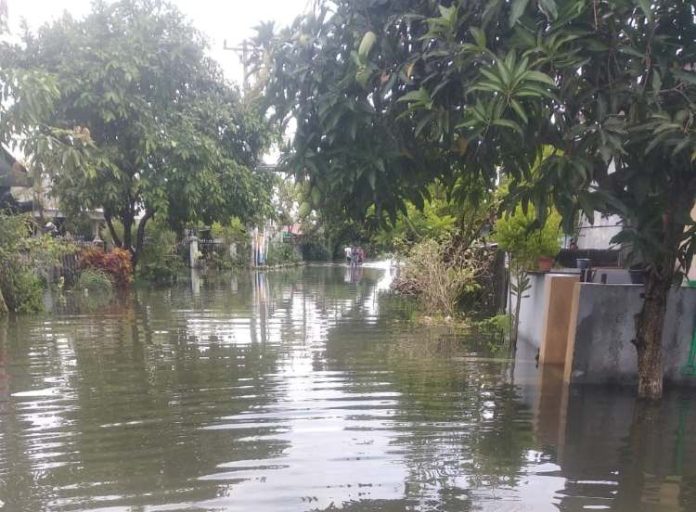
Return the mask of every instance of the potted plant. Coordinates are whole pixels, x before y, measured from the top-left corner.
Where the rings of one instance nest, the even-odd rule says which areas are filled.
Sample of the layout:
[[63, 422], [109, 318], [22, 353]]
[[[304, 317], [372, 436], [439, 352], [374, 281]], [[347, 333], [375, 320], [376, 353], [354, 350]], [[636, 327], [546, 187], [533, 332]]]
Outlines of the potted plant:
[[526, 251], [530, 259], [535, 257], [538, 271], [549, 272], [552, 268], [555, 262], [555, 258], [561, 248], [560, 239], [561, 232], [559, 227], [560, 223], [560, 218], [555, 210], [550, 212], [546, 222], [541, 228], [534, 229], [528, 234], [528, 238], [526, 242]]
[[541, 255], [543, 256], [539, 256], [537, 260], [538, 270], [542, 272], [548, 272], [552, 270], [555, 259], [551, 256], [547, 256]]
[[555, 262], [555, 258], [559, 252], [561, 247], [560, 239], [561, 235], [560, 224], [560, 216], [555, 210], [551, 210], [545, 223], [542, 227], [533, 232], [529, 241], [529, 252], [537, 254], [537, 264], [540, 271], [547, 272], [551, 270]]

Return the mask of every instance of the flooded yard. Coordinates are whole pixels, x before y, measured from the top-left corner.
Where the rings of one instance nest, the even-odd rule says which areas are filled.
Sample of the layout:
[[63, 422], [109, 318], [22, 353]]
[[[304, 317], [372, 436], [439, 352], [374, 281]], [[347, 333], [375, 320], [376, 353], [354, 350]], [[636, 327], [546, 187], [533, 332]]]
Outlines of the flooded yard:
[[696, 392], [670, 390], [659, 407], [636, 402], [632, 390], [563, 389], [556, 369], [537, 370], [533, 354], [518, 353], [517, 361], [491, 348], [490, 342], [460, 333], [409, 323], [403, 306], [387, 293], [391, 270], [385, 265], [351, 271], [341, 266], [311, 266], [289, 270], [208, 277], [197, 276], [166, 289], [138, 289], [117, 305], [93, 305], [88, 297], [75, 309], [69, 297], [52, 297], [54, 314], [0, 321], [0, 511], [303, 511], [326, 510], [369, 511], [696, 511]]

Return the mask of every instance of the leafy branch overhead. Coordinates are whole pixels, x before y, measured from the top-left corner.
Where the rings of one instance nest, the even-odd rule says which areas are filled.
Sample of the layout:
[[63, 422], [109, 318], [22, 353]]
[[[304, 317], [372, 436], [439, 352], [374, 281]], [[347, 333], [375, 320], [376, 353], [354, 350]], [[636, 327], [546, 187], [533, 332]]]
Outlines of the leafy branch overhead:
[[[493, 188], [499, 168], [522, 182], [545, 144], [559, 149], [558, 155], [546, 162], [539, 189], [553, 191], [553, 200], [568, 218], [579, 210], [592, 219], [594, 211], [619, 214], [632, 207], [621, 190], [619, 176], [634, 166], [633, 156], [661, 159], [660, 147], [668, 148], [667, 159], [692, 158], [695, 140], [691, 126], [694, 84], [692, 7], [689, 2], [620, 2], [495, 0], [474, 5], [438, 5], [432, 2], [410, 1], [396, 5], [377, 1], [322, 3], [313, 14], [298, 19], [292, 27], [258, 44], [268, 53], [265, 92], [279, 121], [293, 118], [298, 125], [287, 163], [301, 179], [309, 179], [324, 197], [343, 197], [348, 209], [359, 215], [372, 203], [391, 211], [403, 209], [403, 198], [411, 199], [423, 193], [416, 184], [442, 176], [469, 172], [482, 174]], [[608, 180], [610, 163], [618, 176]]]

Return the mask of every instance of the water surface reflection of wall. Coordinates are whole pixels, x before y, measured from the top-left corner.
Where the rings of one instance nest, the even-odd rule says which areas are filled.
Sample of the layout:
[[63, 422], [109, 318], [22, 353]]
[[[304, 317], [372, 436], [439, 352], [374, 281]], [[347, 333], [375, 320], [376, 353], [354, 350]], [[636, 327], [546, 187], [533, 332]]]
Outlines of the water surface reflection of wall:
[[[538, 441], [546, 449], [555, 451], [560, 473], [565, 479], [565, 486], [556, 492], [560, 511], [570, 511], [601, 508], [622, 511], [655, 511], [686, 512], [696, 497], [696, 444], [688, 441], [696, 437], [696, 393], [686, 390], [668, 392], [661, 403], [653, 404], [637, 400], [632, 389], [610, 388], [594, 386], [564, 388], [558, 368], [552, 366], [538, 369], [536, 385], [528, 379], [521, 384], [521, 398], [533, 411], [535, 433]], [[532, 373], [527, 367], [527, 378]]]

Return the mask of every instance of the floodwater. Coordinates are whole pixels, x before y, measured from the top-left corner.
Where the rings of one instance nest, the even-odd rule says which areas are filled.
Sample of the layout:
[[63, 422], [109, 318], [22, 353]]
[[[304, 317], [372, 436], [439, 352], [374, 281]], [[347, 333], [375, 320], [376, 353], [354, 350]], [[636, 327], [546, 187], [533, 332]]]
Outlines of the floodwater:
[[564, 391], [553, 368], [538, 372], [532, 356], [519, 356], [516, 364], [486, 340], [408, 322], [409, 308], [383, 292], [389, 286], [389, 268], [365, 268], [354, 273], [337, 265], [265, 273], [193, 278], [168, 289], [140, 289], [114, 307], [88, 297], [52, 297], [54, 314], [13, 319], [0, 324], [0, 511], [304, 511], [327, 510], [366, 511], [696, 511], [696, 397], [693, 392], [672, 391], [657, 408], [634, 401], [631, 391], [592, 389]]

